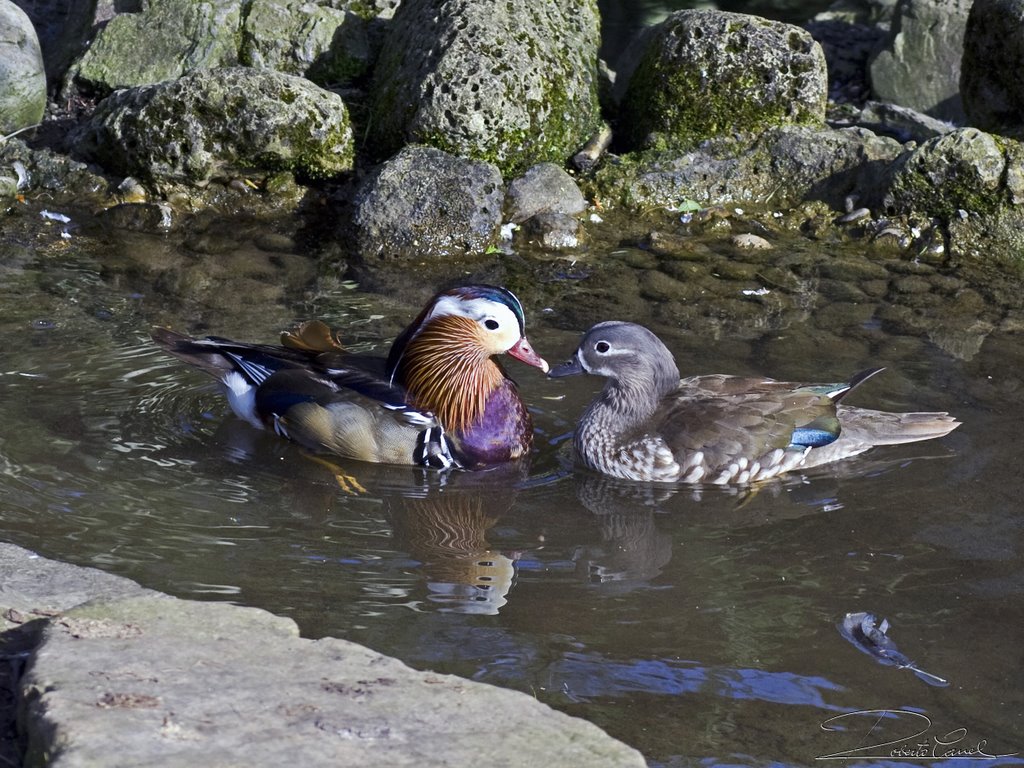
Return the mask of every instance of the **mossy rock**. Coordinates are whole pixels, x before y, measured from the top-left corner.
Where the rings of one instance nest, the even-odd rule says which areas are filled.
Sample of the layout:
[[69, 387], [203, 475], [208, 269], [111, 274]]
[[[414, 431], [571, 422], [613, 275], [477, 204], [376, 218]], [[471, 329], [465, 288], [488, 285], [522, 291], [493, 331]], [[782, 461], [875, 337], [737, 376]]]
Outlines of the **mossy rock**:
[[885, 200], [887, 208], [896, 213], [919, 213], [948, 220], [970, 214], [991, 215], [1004, 205], [1011, 205], [1011, 192], [1005, 180], [1016, 177], [1007, 171], [1009, 159], [1019, 175], [1021, 164], [1020, 144], [971, 128], [962, 128], [928, 141], [903, 155], [895, 165]]
[[267, 68], [294, 75], [307, 77], [320, 85], [347, 83], [364, 75], [369, 71], [374, 54], [367, 21], [353, 12], [309, 3], [304, 0], [254, 0], [244, 22], [240, 57], [242, 64], [259, 68]]
[[73, 136], [75, 149], [119, 174], [136, 176], [157, 186], [181, 184], [203, 186], [213, 179], [258, 172], [286, 170], [314, 178], [332, 177], [352, 169], [353, 143], [347, 110], [341, 98], [304, 79], [266, 70], [227, 68], [192, 74], [173, 81], [119, 91], [102, 101], [88, 123]]
[[659, 25], [626, 90], [620, 116], [626, 139], [633, 148], [689, 148], [710, 137], [734, 134], [758, 134], [773, 126], [785, 124], [823, 124], [827, 95], [827, 73], [823, 50], [806, 31], [791, 25], [742, 14], [705, 10], [688, 10], [674, 13]]
[[404, 0], [391, 21], [375, 71], [371, 95], [371, 137], [378, 157], [386, 157], [408, 143], [426, 144], [458, 156], [494, 163], [508, 178], [539, 162], [548, 161], [563, 164], [599, 127], [597, 50], [599, 42], [598, 17], [595, 0], [576, 0], [566, 3], [539, 3], [528, 0], [457, 0], [443, 3], [426, 0]]
[[80, 87], [104, 95], [114, 90], [159, 82], [180, 77], [187, 72], [237, 65], [243, 12], [243, 0], [150, 0], [142, 12], [118, 14], [102, 29], [70, 75]]

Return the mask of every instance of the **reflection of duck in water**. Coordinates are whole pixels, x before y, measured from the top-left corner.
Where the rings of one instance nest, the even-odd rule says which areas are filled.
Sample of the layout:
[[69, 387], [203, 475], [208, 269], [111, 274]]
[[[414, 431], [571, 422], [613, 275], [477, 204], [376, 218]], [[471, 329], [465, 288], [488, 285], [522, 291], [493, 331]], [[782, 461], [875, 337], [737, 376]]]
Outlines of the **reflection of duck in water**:
[[601, 538], [601, 542], [578, 546], [575, 558], [578, 573], [591, 583], [600, 584], [617, 583], [622, 586], [631, 586], [656, 577], [672, 558], [672, 540], [671, 535], [658, 529], [654, 515], [658, 505], [673, 495], [675, 489], [630, 484], [595, 475], [580, 475], [575, 478], [577, 498], [593, 514], [598, 525]]
[[492, 483], [458, 488], [457, 481], [469, 475], [455, 477], [456, 483], [427, 489], [422, 495], [396, 494], [384, 497], [396, 544], [423, 563], [428, 601], [438, 605], [440, 611], [494, 615], [504, 606], [514, 581], [516, 553], [503, 553], [493, 548], [487, 541], [487, 533], [512, 506], [516, 494], [514, 487]]
[[665, 482], [704, 482], [712, 484], [742, 484], [774, 478], [789, 471], [810, 468], [856, 455], [878, 445], [901, 444], [944, 436], [960, 424], [946, 413], [891, 413], [839, 405], [841, 399], [856, 386], [882, 369], [868, 370], [842, 384], [803, 384], [721, 375], [696, 376], [681, 380], [672, 354], [654, 334], [642, 326], [620, 322], [602, 322], [589, 329], [572, 358], [549, 373], [556, 378], [585, 372], [607, 378], [604, 388], [582, 417], [575, 435], [576, 452], [584, 465], [604, 474], [630, 480]]

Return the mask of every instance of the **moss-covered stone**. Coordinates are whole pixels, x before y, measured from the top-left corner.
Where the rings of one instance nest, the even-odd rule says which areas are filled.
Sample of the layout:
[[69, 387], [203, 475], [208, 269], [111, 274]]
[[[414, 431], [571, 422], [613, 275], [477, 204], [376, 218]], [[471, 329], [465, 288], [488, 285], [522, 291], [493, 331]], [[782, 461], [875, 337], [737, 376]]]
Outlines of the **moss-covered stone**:
[[341, 99], [306, 80], [266, 70], [230, 68], [189, 75], [170, 82], [119, 91], [102, 102], [88, 123], [73, 137], [77, 149], [115, 172], [141, 178], [158, 186], [169, 184], [204, 185], [214, 178], [234, 176], [255, 170], [264, 172], [286, 170], [316, 178], [332, 177], [352, 168], [353, 157], [352, 135], [346, 108]]
[[599, 125], [597, 56], [598, 20], [595, 0], [575, 0], [564, 4], [530, 2], [526, 0], [460, 0], [441, 4], [427, 0], [404, 1], [392, 21], [374, 75], [371, 114], [371, 138], [379, 155], [389, 155], [406, 143], [424, 143], [452, 154], [493, 163], [506, 175], [516, 175], [538, 162], [551, 161], [561, 164], [586, 141]]
[[746, 15], [704, 10], [688, 10], [670, 15], [650, 37], [649, 47], [636, 68], [625, 95], [620, 116], [626, 138], [633, 148], [691, 148], [705, 138], [736, 133], [757, 134], [772, 126], [792, 123], [823, 124], [827, 92], [827, 76], [823, 51], [807, 32], [794, 26]]
[[102, 29], [71, 74], [79, 86], [101, 94], [119, 89], [171, 80], [189, 72], [237, 64], [243, 11], [243, 0], [150, 0], [142, 12], [118, 14]]
[[[973, 128], [963, 128], [933, 139], [904, 154], [895, 166], [886, 196], [886, 207], [898, 213], [915, 212], [948, 220], [971, 214], [986, 215], [994, 214], [1002, 206], [1011, 204], [1011, 196], [1004, 182], [1007, 166], [1007, 147], [1014, 142], [996, 137]], [[1020, 150], [1018, 145], [1011, 150], [1019, 166]]]
[[240, 59], [243, 64], [306, 77], [322, 85], [346, 83], [367, 73], [370, 67], [373, 54], [366, 21], [355, 13], [327, 6], [317, 5], [301, 0], [253, 0], [243, 26]]
[[636, 209], [678, 205], [685, 200], [704, 206], [725, 203], [758, 203], [789, 207], [807, 200], [822, 200], [838, 211], [846, 196], [856, 192], [866, 202], [882, 184], [892, 160], [899, 156], [901, 144], [861, 130], [829, 130], [790, 125], [768, 130], [757, 141], [745, 142], [729, 137], [711, 138], [692, 150], [653, 150], [627, 155], [613, 163], [606, 163], [591, 177], [581, 180], [584, 193], [606, 205]]

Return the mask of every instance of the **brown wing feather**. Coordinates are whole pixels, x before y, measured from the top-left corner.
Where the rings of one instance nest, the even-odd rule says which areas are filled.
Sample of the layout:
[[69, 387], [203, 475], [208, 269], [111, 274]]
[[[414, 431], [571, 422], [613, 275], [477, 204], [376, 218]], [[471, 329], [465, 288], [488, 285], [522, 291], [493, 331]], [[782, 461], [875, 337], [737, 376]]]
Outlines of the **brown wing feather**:
[[658, 432], [677, 456], [682, 452], [704, 451], [706, 464], [714, 470], [738, 458], [756, 458], [776, 448], [786, 448], [796, 427], [805, 425], [820, 417], [835, 415], [836, 404], [826, 395], [804, 389], [795, 389], [799, 384], [763, 379], [714, 375], [683, 379], [678, 389], [665, 398], [652, 422], [659, 425]]

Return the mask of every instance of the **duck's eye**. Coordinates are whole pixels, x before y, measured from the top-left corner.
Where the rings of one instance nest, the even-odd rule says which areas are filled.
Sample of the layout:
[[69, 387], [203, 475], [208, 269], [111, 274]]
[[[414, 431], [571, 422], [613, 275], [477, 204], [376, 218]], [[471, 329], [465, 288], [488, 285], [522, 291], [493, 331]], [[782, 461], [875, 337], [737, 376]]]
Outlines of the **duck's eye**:
[[498, 321], [492, 318], [489, 318], [484, 321], [484, 326], [488, 329], [493, 331], [498, 329], [500, 325]]
[[600, 341], [596, 343], [594, 348], [597, 353], [602, 354], [607, 353], [610, 349], [610, 345], [605, 341]]

